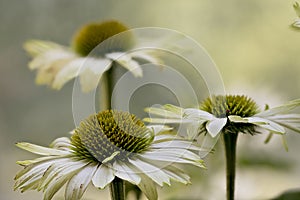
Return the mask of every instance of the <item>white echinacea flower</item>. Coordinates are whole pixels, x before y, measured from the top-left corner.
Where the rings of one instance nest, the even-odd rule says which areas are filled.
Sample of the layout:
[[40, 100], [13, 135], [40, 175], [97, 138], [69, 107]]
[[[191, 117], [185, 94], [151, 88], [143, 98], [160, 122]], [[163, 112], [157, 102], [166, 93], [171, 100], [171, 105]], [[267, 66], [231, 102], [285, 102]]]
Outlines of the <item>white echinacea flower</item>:
[[[32, 70], [37, 70], [36, 83], [49, 85], [54, 89], [61, 89], [64, 84], [70, 80], [78, 76], [80, 77], [80, 83], [83, 91], [88, 92], [96, 88], [101, 76], [112, 67], [115, 63], [129, 70], [136, 77], [142, 77], [143, 73], [139, 62], [142, 61], [149, 62], [155, 64], [162, 63], [154, 54], [153, 51], [130, 51], [134, 46], [136, 41], [133, 33], [129, 31], [127, 27], [117, 21], [112, 20], [101, 23], [95, 23], [89, 24], [80, 29], [73, 39], [73, 44], [69, 47], [54, 43], [49, 41], [35, 40], [27, 41], [24, 45], [25, 50], [30, 54], [33, 59], [29, 64], [29, 68]], [[121, 33], [124, 35], [122, 35], [116, 36]]]
[[298, 18], [294, 20], [295, 21], [291, 24], [291, 28], [292, 27], [296, 29], [300, 29], [300, 7], [298, 2], [295, 2], [293, 6], [294, 9], [298, 17]]
[[289, 112], [299, 106], [300, 108], [300, 99], [294, 100], [287, 103], [286, 104], [259, 112], [257, 104], [251, 99], [243, 95], [229, 95], [223, 96], [215, 96], [208, 98], [201, 104], [199, 109], [195, 108], [186, 108], [186, 109], [171, 105], [166, 105], [161, 108], [147, 108], [146, 111], [152, 114], [164, 117], [162, 118], [146, 118], [144, 121], [163, 124], [168, 123], [189, 123], [193, 125], [188, 130], [188, 135], [190, 138], [194, 138], [201, 133], [207, 133], [214, 138], [220, 133], [248, 133], [252, 135], [258, 132], [258, 128], [262, 128], [276, 134], [285, 134], [287, 129], [300, 133], [300, 114], [293, 114]]
[[130, 113], [118, 111], [107, 110], [91, 116], [87, 119], [81, 122], [80, 126], [73, 131], [71, 139], [64, 137], [56, 139], [49, 147], [44, 147], [28, 143], [17, 143], [17, 146], [23, 149], [42, 156], [42, 157], [32, 160], [18, 161], [17, 163], [25, 167], [15, 177], [16, 182], [14, 188], [19, 189], [23, 192], [32, 189], [44, 192], [44, 200], [50, 200], [61, 187], [66, 184], [65, 195], [65, 200], [79, 200], [87, 188], [90, 182], [97, 188], [103, 189], [117, 178], [127, 181], [138, 186], [148, 199], [153, 200], [157, 199], [156, 185], [163, 186], [164, 183], [170, 185], [170, 180], [174, 180], [186, 184], [190, 183], [190, 177], [173, 164], [189, 164], [204, 168], [202, 159], [195, 153], [201, 149], [191, 142], [170, 133], [170, 128], [158, 125], [154, 126], [145, 126], [143, 122]]

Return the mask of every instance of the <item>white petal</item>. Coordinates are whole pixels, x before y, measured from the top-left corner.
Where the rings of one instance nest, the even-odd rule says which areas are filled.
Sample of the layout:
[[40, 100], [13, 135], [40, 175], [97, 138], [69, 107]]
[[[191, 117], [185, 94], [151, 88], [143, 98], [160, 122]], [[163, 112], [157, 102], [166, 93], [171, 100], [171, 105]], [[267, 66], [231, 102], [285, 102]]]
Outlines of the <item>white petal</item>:
[[[58, 192], [61, 187], [77, 173], [77, 171], [83, 167], [82, 163], [78, 163], [74, 164], [70, 164], [57, 171], [57, 172], [48, 184], [46, 184], [44, 196], [44, 200], [51, 200], [54, 195]], [[52, 169], [55, 170], [56, 172], [56, 169]]]
[[70, 139], [66, 137], [60, 137], [62, 138], [58, 138], [53, 141], [49, 146], [52, 148], [64, 150], [68, 150], [71, 145], [70, 143]]
[[101, 164], [98, 168], [94, 175], [92, 179], [92, 181], [95, 187], [97, 187], [101, 189], [105, 188], [106, 186], [112, 182], [115, 177], [114, 174], [113, 169], [109, 166], [107, 166], [103, 164]]
[[58, 160], [57, 161], [47, 168], [47, 169], [44, 174], [42, 180], [41, 178], [41, 183], [39, 186], [40, 189], [45, 189], [49, 186], [48, 185], [52, 183], [53, 185], [53, 181], [56, 177], [60, 177], [61, 175], [70, 173], [83, 167], [87, 164], [86, 163], [81, 161], [73, 161], [72, 159], [68, 158], [64, 159]]
[[35, 173], [35, 171], [39, 171], [41, 169], [45, 170], [53, 163], [58, 161], [56, 160], [60, 160], [64, 158], [57, 158], [59, 159], [54, 158], [54, 159], [45, 160], [28, 165], [15, 176], [15, 180], [22, 178], [25, 179], [27, 178], [24, 176], [27, 176], [33, 173]]
[[295, 2], [293, 6], [294, 9], [298, 17], [300, 17], [300, 7], [298, 2]]
[[159, 133], [173, 130], [173, 128], [168, 126], [160, 125], [147, 125], [147, 128], [152, 130], [154, 134], [155, 135], [159, 134]]
[[213, 150], [213, 148], [216, 144], [221, 134], [219, 134], [215, 137], [213, 137], [209, 134], [206, 134], [204, 137], [203, 141], [201, 145], [201, 149], [202, 149], [199, 154], [201, 158], [204, 158], [209, 153]]
[[300, 99], [296, 99], [296, 100], [291, 101], [283, 105], [269, 109], [260, 113], [254, 116], [263, 117], [273, 116], [274, 115], [287, 113], [287, 112], [300, 106]]
[[113, 165], [114, 171], [115, 169], [115, 175], [122, 179], [130, 182], [136, 185], [140, 183], [141, 179], [137, 172], [133, 169], [131, 165], [124, 162], [120, 162], [116, 161]]
[[162, 169], [162, 170], [172, 178], [172, 180], [174, 180], [180, 182], [184, 184], [186, 184], [190, 183], [190, 177], [181, 170], [178, 168], [174, 166], [170, 165], [167, 166]]
[[67, 82], [73, 78], [77, 76], [78, 76], [80, 69], [81, 68], [83, 64], [85, 59], [83, 58], [78, 58], [71, 61], [62, 68], [57, 74], [53, 82], [52, 87], [55, 89], [61, 89], [62, 86]]
[[33, 59], [29, 64], [29, 68], [32, 70], [41, 68], [46, 69], [50, 68], [53, 63], [58, 61], [61, 60], [67, 60], [69, 61], [73, 59], [77, 58], [77, 57], [74, 53], [64, 49], [54, 49], [52, 50], [46, 51], [46, 52], [35, 57]]
[[150, 107], [143, 109], [150, 114], [152, 114], [165, 117], [170, 118], [181, 119], [182, 117], [182, 115], [180, 114], [178, 114], [174, 112], [163, 109], [161, 108]]
[[130, 54], [131, 57], [136, 58], [142, 59], [151, 63], [155, 64], [159, 65], [157, 64], [161, 64], [163, 63], [162, 60], [157, 57], [158, 56], [153, 55], [154, 53], [155, 52], [150, 52], [146, 51], [146, 52], [139, 51], [135, 51], [131, 53]]
[[276, 133], [283, 134], [285, 133], [285, 129], [283, 127], [276, 123], [271, 121], [271, 120], [266, 119], [259, 117], [248, 117], [250, 118], [246, 118], [249, 122], [250, 123], [254, 124], [268, 130]]
[[111, 61], [106, 59], [96, 59], [88, 58], [84, 64], [84, 65], [80, 73], [80, 81], [82, 88], [82, 89], [84, 92], [88, 92], [96, 88], [104, 72], [108, 70], [111, 66]]
[[17, 179], [16, 180], [14, 187], [14, 190], [18, 189], [16, 188], [20, 188], [22, 189], [26, 187], [28, 185], [37, 180], [40, 180], [42, 178], [43, 174], [46, 170], [48, 166], [41, 166], [37, 168], [31, 173], [27, 173], [25, 174], [21, 177]]
[[185, 163], [194, 165], [200, 167], [204, 167], [203, 162], [200, 158], [200, 160], [192, 160], [184, 158], [178, 157], [177, 155], [171, 154], [147, 154], [145, 153], [140, 156], [145, 160], [147, 160], [150, 164], [153, 160], [156, 161], [168, 162], [177, 163]]
[[184, 109], [184, 118], [188, 119], [197, 120], [203, 120], [207, 121], [208, 120], [213, 120], [211, 119], [215, 118], [211, 113], [201, 110], [197, 109], [189, 108], [188, 109]]
[[136, 77], [142, 77], [143, 75], [143, 73], [141, 67], [138, 62], [134, 61], [130, 56], [125, 54], [126, 53], [115, 52], [113, 53], [106, 54], [107, 57], [113, 60], [118, 63], [122, 66], [128, 70]]
[[105, 158], [102, 162], [102, 163], [106, 163], [112, 160], [118, 155], [120, 154], [120, 151], [115, 151], [115, 152], [110, 155], [110, 156]]
[[213, 120], [207, 122], [206, 127], [207, 130], [209, 134], [213, 137], [217, 136], [221, 131], [226, 124], [227, 122], [227, 118], [216, 118], [212, 119]]
[[24, 49], [33, 57], [46, 52], [52, 49], [64, 49], [65, 47], [55, 43], [49, 41], [35, 40], [29, 40], [24, 43]]
[[184, 111], [184, 109], [178, 106], [176, 106], [171, 104], [167, 104], [163, 106], [164, 109], [168, 111], [170, 111], [177, 114], [177, 115], [181, 117], [183, 115]]
[[248, 120], [239, 116], [235, 115], [231, 115], [229, 116], [228, 117], [228, 118], [230, 122], [241, 123], [248, 123]]
[[189, 124], [188, 124], [186, 129], [187, 135], [187, 139], [192, 140], [193, 140], [197, 137], [199, 136], [199, 129], [201, 124], [205, 122], [203, 121], [198, 121], [196, 122], [192, 122]]
[[55, 155], [59, 156], [60, 155], [65, 155], [70, 153], [62, 150], [61, 150], [50, 148], [44, 147], [37, 145], [32, 144], [24, 142], [20, 142], [22, 143], [17, 143], [16, 146], [27, 151], [40, 155], [44, 155], [48, 156]]
[[140, 175], [142, 179], [141, 178], [141, 182], [137, 185], [149, 200], [157, 200], [158, 198], [158, 196], [156, 188], [155, 182], [153, 181], [145, 175], [143, 174]]
[[94, 164], [89, 164], [76, 174], [71, 179], [67, 184], [65, 192], [65, 199], [68, 200], [78, 200], [80, 199], [87, 188], [88, 184], [91, 182], [92, 178], [93, 177], [98, 166]]
[[178, 149], [189, 149], [198, 151], [201, 149], [193, 144], [193, 142], [189, 141], [172, 140], [174, 141], [166, 141], [158, 143], [153, 143], [151, 146], [151, 148], [156, 149], [170, 149], [168, 148], [174, 149], [180, 148]]
[[129, 162], [133, 164], [135, 166], [154, 181], [161, 186], [163, 186], [163, 183], [167, 183], [169, 186], [170, 184], [169, 176], [162, 171], [161, 170], [161, 169], [148, 163], [143, 161], [139, 159], [130, 159]]
[[187, 149], [182, 149], [180, 148], [176, 149], [176, 152], [174, 149], [162, 148], [160, 149], [156, 149], [150, 150], [142, 154], [142, 156], [148, 156], [157, 157], [157, 158], [161, 156], [166, 156], [173, 157], [175, 163], [178, 158], [182, 158], [195, 161], [201, 161], [200, 157], [198, 155]]
[[181, 119], [173, 119], [169, 118], [171, 119], [165, 118], [144, 118], [143, 121], [151, 123], [166, 124], [170, 124], [185, 123], [189, 123], [193, 121]]
[[62, 68], [70, 62], [70, 60], [66, 59], [60, 59], [62, 60], [57, 60], [52, 62], [47, 65], [44, 65], [42, 68], [38, 69], [36, 77], [36, 84], [42, 85], [44, 84], [48, 85], [52, 85], [54, 79], [57, 74]]

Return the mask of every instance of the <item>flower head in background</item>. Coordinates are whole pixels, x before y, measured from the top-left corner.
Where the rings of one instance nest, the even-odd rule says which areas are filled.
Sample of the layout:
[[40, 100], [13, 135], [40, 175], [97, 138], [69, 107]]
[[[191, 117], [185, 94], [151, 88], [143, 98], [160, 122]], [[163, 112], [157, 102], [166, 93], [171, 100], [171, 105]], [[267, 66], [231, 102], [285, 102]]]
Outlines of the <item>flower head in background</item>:
[[294, 20], [294, 21], [291, 25], [291, 27], [296, 29], [300, 29], [300, 7], [298, 2], [295, 2], [293, 6], [294, 9], [298, 17], [298, 18]]
[[233, 134], [241, 133], [250, 134], [252, 135], [259, 132], [259, 127], [273, 133], [284, 135], [286, 132], [286, 128], [294, 131], [300, 133], [300, 115], [290, 113], [291, 110], [297, 107], [300, 107], [300, 99], [295, 100], [281, 106], [265, 110], [260, 112], [256, 103], [251, 99], [245, 96], [239, 95], [227, 95], [225, 96], [214, 96], [203, 101], [199, 108], [189, 108], [185, 109], [171, 105], [166, 105], [161, 108], [147, 108], [145, 111], [165, 118], [146, 118], [145, 121], [162, 124], [167, 123], [189, 123], [194, 125], [188, 130], [188, 135], [190, 138], [194, 138], [198, 136], [198, 134], [203, 133], [208, 134], [214, 138], [221, 132]]
[[[80, 75], [80, 81], [83, 91], [87, 92], [96, 88], [99, 80], [105, 71], [109, 70], [115, 62], [116, 63], [132, 72], [135, 77], [142, 77], [142, 70], [138, 61], [144, 61], [156, 64], [160, 63], [160, 60], [154, 56], [152, 51], [138, 51], [128, 52], [135, 44], [135, 38], [132, 32], [130, 32], [128, 28], [120, 22], [111, 20], [100, 23], [95, 23], [89, 24], [81, 28], [75, 35], [71, 47], [65, 46], [48, 41], [35, 40], [31, 40], [25, 43], [24, 47], [27, 52], [31, 55], [33, 59], [29, 64], [29, 68], [37, 71], [36, 83], [49, 85], [55, 89], [60, 89], [66, 82]], [[121, 35], [117, 34], [124, 33]]]
[[50, 200], [62, 186], [66, 183], [65, 195], [65, 199], [69, 200], [74, 199], [80, 199], [91, 181], [95, 187], [102, 189], [112, 182], [117, 177], [138, 186], [145, 195], [151, 200], [157, 199], [156, 185], [170, 184], [170, 179], [186, 184], [190, 183], [189, 176], [173, 164], [191, 164], [199, 167], [203, 167], [203, 162], [195, 152], [201, 150], [189, 141], [183, 139], [171, 133], [169, 128], [162, 126], [145, 126], [143, 122], [130, 113], [118, 111], [113, 111], [107, 110], [91, 116], [82, 122], [79, 127], [74, 130], [70, 139], [65, 137], [56, 139], [49, 147], [44, 147], [28, 143], [18, 143], [17, 146], [23, 149], [42, 156], [42, 157], [32, 160], [20, 161], [17, 163], [25, 167], [16, 175], [15, 189], [19, 189], [23, 192], [32, 189], [44, 192], [44, 200]]

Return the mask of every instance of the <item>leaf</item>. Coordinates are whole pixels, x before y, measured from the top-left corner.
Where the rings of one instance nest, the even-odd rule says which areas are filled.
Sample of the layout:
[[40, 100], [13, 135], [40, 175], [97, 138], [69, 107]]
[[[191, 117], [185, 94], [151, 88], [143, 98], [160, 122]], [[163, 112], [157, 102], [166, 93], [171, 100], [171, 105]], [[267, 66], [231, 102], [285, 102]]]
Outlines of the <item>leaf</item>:
[[284, 192], [278, 196], [274, 198], [270, 199], [273, 200], [295, 200], [300, 199], [300, 189], [295, 189], [291, 190], [288, 190]]

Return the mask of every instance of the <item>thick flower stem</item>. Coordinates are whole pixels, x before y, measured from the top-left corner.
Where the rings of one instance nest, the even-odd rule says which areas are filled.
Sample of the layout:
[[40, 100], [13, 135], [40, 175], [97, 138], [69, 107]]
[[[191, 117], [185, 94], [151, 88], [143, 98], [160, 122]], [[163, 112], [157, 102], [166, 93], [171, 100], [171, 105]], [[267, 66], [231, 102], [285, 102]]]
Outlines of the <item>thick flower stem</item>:
[[113, 84], [113, 72], [114, 66], [113, 66], [106, 72], [105, 76], [106, 80], [105, 79], [106, 83], [106, 93], [107, 97], [106, 102], [107, 100], [106, 104], [107, 108], [105, 109], [112, 109], [112, 100], [113, 86], [114, 82]]
[[111, 200], [125, 200], [125, 185], [123, 180], [117, 177], [115, 177], [115, 178], [111, 184], [110, 185]]
[[236, 158], [236, 147], [238, 135], [238, 133], [224, 133], [223, 135], [225, 151], [226, 167], [226, 192], [227, 200], [234, 200], [235, 182], [235, 178]]

